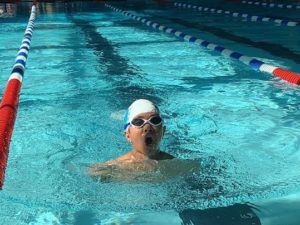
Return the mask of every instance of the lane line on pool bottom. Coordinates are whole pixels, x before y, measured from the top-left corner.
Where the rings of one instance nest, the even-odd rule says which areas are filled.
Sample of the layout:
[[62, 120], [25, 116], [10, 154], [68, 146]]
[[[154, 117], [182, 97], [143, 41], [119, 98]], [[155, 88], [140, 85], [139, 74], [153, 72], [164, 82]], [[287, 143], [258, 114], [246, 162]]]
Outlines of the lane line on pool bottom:
[[135, 15], [117, 8], [112, 6], [106, 3], [105, 6], [117, 12], [119, 12], [126, 16], [130, 17], [151, 27], [158, 30], [162, 31], [166, 33], [175, 35], [177, 37], [181, 38], [186, 41], [194, 43], [208, 49], [213, 50], [223, 55], [240, 61], [249, 66], [253, 69], [268, 73], [287, 81], [296, 85], [300, 85], [300, 74], [278, 67], [264, 63], [264, 62], [252, 57], [250, 57], [223, 47], [198, 38], [194, 36], [186, 34], [182, 32], [169, 27], [164, 26], [141, 17]]
[[242, 4], [246, 4], [258, 6], [268, 7], [273, 8], [277, 7], [278, 8], [295, 9], [300, 9], [300, 5], [285, 4], [275, 3], [270, 3], [254, 1], [246, 1], [245, 0], [241, 1]]
[[30, 16], [24, 35], [21, 45], [17, 54], [16, 59], [5, 90], [3, 96], [0, 106], [0, 189], [1, 191], [4, 181], [5, 171], [7, 163], [10, 142], [14, 125], [15, 120], [18, 107], [19, 99], [19, 95], [21, 87], [26, 65], [27, 58], [29, 53], [30, 46], [36, 14], [36, 5], [35, 1], [32, 7]]
[[218, 9], [205, 7], [200, 5], [193, 5], [185, 3], [176, 2], [175, 1], [174, 6], [181, 8], [196, 9], [194, 10], [212, 13], [219, 14], [231, 15], [233, 17], [239, 17], [241, 18], [250, 20], [252, 22], [272, 22], [279, 25], [284, 26], [292, 27], [296, 27], [300, 28], [300, 22], [285, 20], [277, 18], [274, 18], [262, 16], [251, 15], [244, 13], [236, 12], [232, 12], [228, 10]]

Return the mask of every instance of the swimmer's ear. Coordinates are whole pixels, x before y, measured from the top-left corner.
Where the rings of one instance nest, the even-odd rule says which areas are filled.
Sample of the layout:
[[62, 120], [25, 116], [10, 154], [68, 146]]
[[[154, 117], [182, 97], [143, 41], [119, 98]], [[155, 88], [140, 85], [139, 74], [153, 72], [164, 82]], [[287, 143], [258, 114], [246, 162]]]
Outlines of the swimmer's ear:
[[125, 132], [124, 130], [124, 135], [129, 143], [131, 143], [130, 132], [129, 134], [129, 130], [128, 128]]

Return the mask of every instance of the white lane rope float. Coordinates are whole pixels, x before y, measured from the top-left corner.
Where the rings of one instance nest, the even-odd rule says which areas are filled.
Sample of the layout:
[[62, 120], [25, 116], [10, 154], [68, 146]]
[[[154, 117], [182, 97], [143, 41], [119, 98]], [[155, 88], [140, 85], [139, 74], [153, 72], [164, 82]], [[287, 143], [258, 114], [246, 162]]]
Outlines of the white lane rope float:
[[241, 18], [246, 19], [252, 22], [269, 22], [274, 23], [278, 25], [291, 27], [295, 27], [300, 28], [300, 22], [293, 21], [276, 18], [273, 18], [265, 16], [250, 15], [246, 13], [234, 12], [232, 12], [228, 10], [218, 9], [206, 7], [204, 6], [187, 4], [187, 3], [176, 2], [175, 1], [174, 6], [181, 8], [193, 9], [194, 10], [212, 13], [217, 14], [222, 14], [229, 15], [233, 17], [237, 17]]
[[244, 0], [240, 2], [243, 4], [247, 4], [251, 5], [267, 7], [274, 8], [279, 8], [283, 9], [281, 8], [290, 9], [300, 9], [300, 5], [288, 4], [274, 3], [270, 3], [254, 1], [246, 1]]

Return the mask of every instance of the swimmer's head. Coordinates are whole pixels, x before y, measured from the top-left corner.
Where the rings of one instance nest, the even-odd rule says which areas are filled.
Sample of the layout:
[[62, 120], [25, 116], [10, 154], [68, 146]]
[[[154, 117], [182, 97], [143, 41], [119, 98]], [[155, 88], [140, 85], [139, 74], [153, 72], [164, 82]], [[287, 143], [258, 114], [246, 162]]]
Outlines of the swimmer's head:
[[160, 114], [158, 107], [152, 102], [148, 100], [144, 99], [138, 99], [131, 104], [125, 114], [124, 121], [124, 131], [126, 131], [127, 130], [129, 126], [131, 121], [138, 115], [142, 113], [146, 113], [150, 112], [157, 113], [159, 116]]

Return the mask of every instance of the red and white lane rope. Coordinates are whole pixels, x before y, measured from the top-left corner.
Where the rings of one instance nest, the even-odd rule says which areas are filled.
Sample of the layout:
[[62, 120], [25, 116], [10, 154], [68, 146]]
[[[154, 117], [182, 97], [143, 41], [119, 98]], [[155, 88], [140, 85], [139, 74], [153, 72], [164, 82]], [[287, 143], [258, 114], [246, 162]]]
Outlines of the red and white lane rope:
[[20, 47], [10, 76], [0, 104], [0, 191], [3, 186], [6, 166], [7, 164], [9, 148], [11, 138], [19, 102], [19, 95], [23, 78], [26, 65], [27, 58], [29, 53], [30, 45], [33, 31], [34, 21], [36, 17], [36, 2], [34, 1], [31, 9], [31, 13], [23, 39]]

